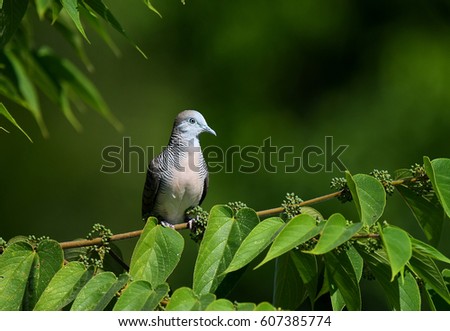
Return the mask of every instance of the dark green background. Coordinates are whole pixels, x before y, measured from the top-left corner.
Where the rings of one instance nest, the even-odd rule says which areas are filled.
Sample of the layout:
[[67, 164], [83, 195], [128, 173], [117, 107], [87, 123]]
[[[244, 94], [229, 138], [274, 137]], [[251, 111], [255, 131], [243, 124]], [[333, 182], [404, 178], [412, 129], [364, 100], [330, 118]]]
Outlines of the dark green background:
[[[60, 241], [83, 237], [95, 222], [105, 224], [117, 233], [141, 228], [140, 201], [145, 174], [138, 171], [146, 162], [133, 153], [129, 159], [130, 173], [101, 174], [102, 150], [109, 145], [121, 146], [123, 137], [130, 137], [132, 145], [159, 150], [168, 140], [174, 116], [183, 109], [198, 109], [219, 136], [202, 135], [202, 146], [216, 145], [225, 150], [231, 146], [260, 146], [268, 136], [276, 146], [294, 146], [297, 155], [308, 145], [324, 146], [325, 136], [333, 136], [335, 145], [349, 145], [341, 159], [352, 173], [367, 173], [375, 168], [392, 171], [422, 161], [422, 156], [449, 157], [450, 101], [450, 5], [448, 1], [328, 1], [306, 0], [254, 1], [187, 1], [186, 6], [177, 0], [153, 1], [164, 19], [152, 13], [138, 0], [106, 1], [131, 38], [150, 56], [146, 61], [124, 38], [110, 30], [123, 54], [118, 59], [91, 30], [86, 29], [92, 44], [85, 47], [96, 69], [90, 76], [124, 127], [123, 132], [117, 132], [95, 112], [88, 111], [77, 114], [85, 130], [77, 134], [57, 108], [42, 99], [42, 109], [51, 134], [48, 140], [42, 138], [30, 115], [3, 100], [20, 124], [34, 139], [33, 145], [14, 128], [1, 121], [12, 133], [0, 133], [0, 236], [6, 239], [19, 234], [47, 235]], [[240, 200], [257, 210], [279, 206], [286, 192], [296, 192], [303, 200], [328, 193], [331, 177], [343, 175], [336, 169], [332, 172], [308, 173], [302, 170], [289, 174], [284, 173], [284, 163], [272, 160], [279, 168], [277, 173], [268, 173], [262, 169], [252, 174], [243, 174], [236, 171], [243, 162], [235, 157], [233, 171], [212, 174], [205, 209], [217, 204]], [[230, 298], [242, 301], [271, 300], [272, 264], [255, 271], [249, 271]], [[401, 226], [423, 239], [420, 229], [399, 196], [390, 197], [384, 218], [390, 223]], [[35, 34], [40, 43], [50, 44], [59, 54], [68, 56], [81, 66], [73, 51], [53, 29], [35, 19]], [[173, 288], [191, 284], [193, 260], [198, 247], [187, 239], [185, 255], [170, 282]], [[385, 309], [385, 300], [375, 282], [363, 281], [363, 309]], [[316, 206], [326, 217], [335, 212], [341, 212], [349, 219], [357, 218], [352, 205], [331, 201]], [[449, 225], [446, 221], [439, 248], [449, 254]], [[136, 240], [118, 243], [128, 259]], [[324, 161], [319, 156], [311, 162]]]

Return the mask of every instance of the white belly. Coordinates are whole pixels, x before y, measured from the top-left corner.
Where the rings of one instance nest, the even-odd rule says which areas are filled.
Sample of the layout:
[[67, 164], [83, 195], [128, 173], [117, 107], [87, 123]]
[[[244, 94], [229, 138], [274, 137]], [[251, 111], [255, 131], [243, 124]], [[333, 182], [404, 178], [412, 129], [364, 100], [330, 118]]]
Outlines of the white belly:
[[175, 224], [181, 223], [185, 221], [185, 212], [189, 207], [198, 205], [203, 192], [204, 178], [202, 178], [198, 172], [199, 157], [195, 156], [194, 159], [194, 167], [188, 165], [187, 157], [179, 169], [174, 170], [173, 176], [169, 183], [165, 183], [163, 191], [159, 194], [156, 206], [156, 213], [165, 218], [165, 221]]

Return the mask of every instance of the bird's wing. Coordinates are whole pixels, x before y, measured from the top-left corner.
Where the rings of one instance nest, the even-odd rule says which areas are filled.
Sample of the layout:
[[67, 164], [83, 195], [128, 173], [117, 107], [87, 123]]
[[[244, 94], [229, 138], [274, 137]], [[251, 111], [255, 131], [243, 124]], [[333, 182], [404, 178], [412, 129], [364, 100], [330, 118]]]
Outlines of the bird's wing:
[[145, 221], [147, 217], [151, 216], [155, 205], [157, 194], [159, 189], [160, 181], [160, 177], [154, 162], [153, 160], [149, 165], [147, 171], [146, 179], [143, 191], [142, 202], [142, 216]]
[[199, 203], [200, 206], [201, 204], [205, 198], [207, 193], [209, 181], [209, 177], [208, 173], [207, 173], [205, 178], [203, 186], [203, 190]]

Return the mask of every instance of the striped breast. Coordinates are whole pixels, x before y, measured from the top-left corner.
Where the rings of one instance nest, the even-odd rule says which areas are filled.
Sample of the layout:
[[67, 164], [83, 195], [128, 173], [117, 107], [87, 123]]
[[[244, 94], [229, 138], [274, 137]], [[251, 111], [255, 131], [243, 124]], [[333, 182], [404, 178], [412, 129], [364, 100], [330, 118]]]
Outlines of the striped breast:
[[162, 169], [162, 174], [160, 188], [156, 201], [155, 208], [155, 213], [164, 218], [164, 220], [173, 224], [181, 223], [185, 221], [185, 213], [186, 209], [198, 205], [204, 189], [204, 184], [207, 173], [207, 169], [200, 148], [192, 150], [182, 150], [168, 147], [162, 155], [168, 165]]

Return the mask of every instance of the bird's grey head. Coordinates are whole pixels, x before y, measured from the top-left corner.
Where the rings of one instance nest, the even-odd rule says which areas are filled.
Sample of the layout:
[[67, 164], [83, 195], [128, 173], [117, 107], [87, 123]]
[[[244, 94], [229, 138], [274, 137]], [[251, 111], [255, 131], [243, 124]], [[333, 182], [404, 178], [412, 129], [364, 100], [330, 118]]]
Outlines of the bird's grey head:
[[215, 131], [208, 126], [202, 114], [197, 111], [193, 110], [185, 110], [177, 115], [174, 124], [173, 128], [173, 132], [181, 135], [185, 139], [189, 140], [192, 139], [197, 138], [200, 133], [207, 132], [216, 135]]

